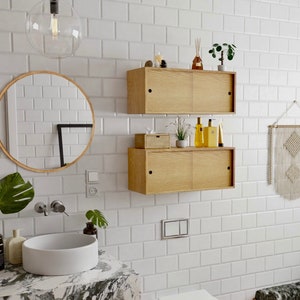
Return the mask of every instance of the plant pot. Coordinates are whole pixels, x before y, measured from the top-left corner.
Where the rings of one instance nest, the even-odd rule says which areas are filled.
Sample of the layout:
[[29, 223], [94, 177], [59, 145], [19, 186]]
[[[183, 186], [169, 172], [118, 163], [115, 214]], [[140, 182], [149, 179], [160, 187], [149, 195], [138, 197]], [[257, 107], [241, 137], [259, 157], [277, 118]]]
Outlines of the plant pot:
[[176, 147], [180, 148], [184, 148], [188, 146], [188, 140], [176, 140]]
[[226, 71], [226, 66], [224, 65], [218, 65], [218, 71]]

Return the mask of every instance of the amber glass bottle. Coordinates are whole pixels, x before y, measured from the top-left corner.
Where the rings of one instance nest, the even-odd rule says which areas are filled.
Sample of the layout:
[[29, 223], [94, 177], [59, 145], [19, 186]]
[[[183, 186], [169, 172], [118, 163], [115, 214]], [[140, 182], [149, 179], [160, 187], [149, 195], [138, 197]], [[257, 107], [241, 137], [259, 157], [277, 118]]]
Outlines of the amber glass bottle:
[[196, 55], [193, 60], [192, 65], [192, 69], [199, 70], [203, 70], [203, 66], [201, 57], [200, 56], [200, 40], [199, 38], [195, 40], [195, 45]]
[[196, 55], [194, 59], [193, 58], [192, 69], [199, 70], [203, 70], [203, 66], [201, 57]]

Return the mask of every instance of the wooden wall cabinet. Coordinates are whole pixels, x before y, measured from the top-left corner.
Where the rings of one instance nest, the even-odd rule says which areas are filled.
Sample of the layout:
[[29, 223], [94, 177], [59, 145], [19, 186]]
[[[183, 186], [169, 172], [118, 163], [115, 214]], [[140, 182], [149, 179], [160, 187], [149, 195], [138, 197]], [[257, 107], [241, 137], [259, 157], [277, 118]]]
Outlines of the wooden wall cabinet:
[[178, 69], [156, 68], [146, 67], [127, 71], [127, 78], [128, 104], [128, 114], [224, 114], [235, 113], [235, 90], [236, 72], [207, 71]]
[[190, 147], [186, 148], [155, 149], [143, 149], [129, 148], [128, 153], [128, 189], [143, 194], [155, 194], [187, 191], [213, 189], [221, 189], [234, 187], [234, 148], [229, 147], [219, 148], [201, 148]]

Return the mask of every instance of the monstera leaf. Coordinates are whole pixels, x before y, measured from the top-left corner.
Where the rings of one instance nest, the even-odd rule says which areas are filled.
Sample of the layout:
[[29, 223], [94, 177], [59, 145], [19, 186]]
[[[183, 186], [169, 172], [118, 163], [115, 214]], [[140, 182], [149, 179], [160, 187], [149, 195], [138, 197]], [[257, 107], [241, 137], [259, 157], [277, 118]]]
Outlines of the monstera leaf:
[[102, 227], [105, 228], [108, 224], [108, 223], [104, 216], [99, 210], [95, 209], [96, 210], [88, 210], [85, 215], [87, 219], [91, 221], [92, 223], [100, 228]]
[[34, 190], [30, 182], [25, 182], [20, 174], [18, 172], [8, 175], [0, 180], [0, 209], [3, 214], [7, 214], [14, 213], [18, 212], [25, 208], [34, 197]]

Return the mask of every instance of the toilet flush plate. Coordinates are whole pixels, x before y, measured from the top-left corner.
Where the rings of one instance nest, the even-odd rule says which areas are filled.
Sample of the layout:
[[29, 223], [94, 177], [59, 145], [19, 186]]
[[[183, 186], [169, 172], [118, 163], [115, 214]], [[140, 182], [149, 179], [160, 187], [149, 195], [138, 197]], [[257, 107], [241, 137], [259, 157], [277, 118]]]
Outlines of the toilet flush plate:
[[185, 218], [181, 219], [176, 219], [162, 220], [161, 223], [161, 231], [162, 239], [166, 239], [177, 238], [187, 237], [189, 233], [189, 220]]

